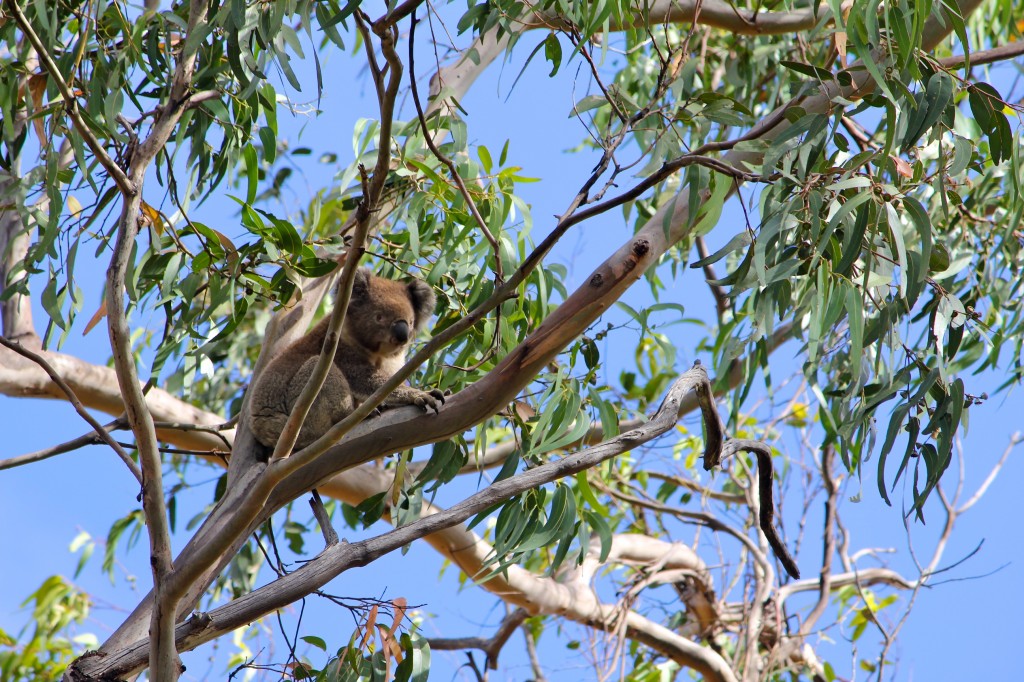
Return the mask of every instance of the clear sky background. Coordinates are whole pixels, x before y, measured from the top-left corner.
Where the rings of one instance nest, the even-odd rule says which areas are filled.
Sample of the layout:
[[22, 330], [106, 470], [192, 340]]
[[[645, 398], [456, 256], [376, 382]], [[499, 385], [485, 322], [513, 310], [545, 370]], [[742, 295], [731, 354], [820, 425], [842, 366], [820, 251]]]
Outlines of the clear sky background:
[[[1019, 487], [1024, 479], [1023, 446], [1014, 453], [982, 501], [960, 520], [942, 564], [948, 567], [981, 546], [970, 559], [939, 577], [920, 596], [891, 656], [900, 663], [889, 671], [896, 680], [1018, 680], [1019, 608], [1024, 606], [1024, 554]], [[67, 547], [82, 530], [104, 539], [112, 522], [136, 507], [137, 484], [109, 448], [95, 446], [0, 474], [0, 628], [14, 634], [30, 619], [20, 602], [48, 576], [58, 573], [70, 578], [78, 560]], [[520, 185], [519, 192], [532, 204], [537, 241], [547, 232], [590, 171], [596, 156], [565, 153], [586, 135], [569, 111], [588, 83], [573, 63], [549, 80], [549, 66], [537, 59], [512, 90], [526, 56], [542, 35], [526, 37], [509, 64], [495, 64], [464, 100], [471, 141], [497, 151], [511, 138], [509, 158], [542, 183]], [[425, 631], [428, 636], [490, 635], [505, 613], [493, 608], [495, 600], [474, 587], [459, 590], [458, 574], [426, 546], [414, 545], [408, 555], [393, 554], [369, 567], [346, 572], [326, 589], [334, 594], [356, 597], [403, 597], [439, 618]], [[352, 159], [351, 131], [358, 117], [377, 117], [375, 102], [357, 61], [336, 53], [323, 56], [325, 80], [321, 117], [279, 115], [284, 137], [314, 150], [288, 200], [300, 203]], [[929, 503], [929, 525], [904, 527], [900, 508], [910, 494], [897, 488], [892, 509], [878, 499], [873, 461], [868, 463], [860, 502], [844, 501], [843, 518], [860, 547], [892, 548], [891, 567], [915, 576], [910, 546], [926, 561], [943, 522], [935, 502]], [[0, 459], [36, 450], [79, 436], [89, 429], [66, 402], [0, 398]], [[97, 598], [91, 619], [80, 629], [105, 639], [150, 586], [146, 538], [121, 557], [114, 585], [99, 570], [99, 551], [75, 582]], [[971, 425], [963, 440], [967, 496], [983, 481], [1015, 431], [1024, 430], [1024, 400], [1018, 392], [999, 395], [971, 411]], [[627, 239], [631, 229], [615, 211], [574, 229], [561, 244], [555, 259], [569, 266], [569, 290], [586, 279], [611, 246]], [[108, 361], [107, 337], [102, 325], [83, 338], [80, 329], [99, 303], [103, 264], [95, 264], [92, 287], [80, 263], [79, 278], [86, 291], [86, 308], [63, 350], [99, 364]], [[313, 599], [307, 603], [303, 634], [317, 634], [336, 647], [346, 641], [354, 626], [347, 613]], [[551, 680], [593, 675], [582, 656], [550, 637], [542, 642], [542, 661]], [[244, 233], [227, 190], [223, 188], [192, 216], [233, 236]], [[186, 679], [225, 679], [224, 660], [230, 641], [216, 651], [207, 646], [186, 658]], [[710, 308], [701, 273], [692, 270], [663, 300], [679, 302], [701, 315]], [[491, 679], [523, 680], [531, 676], [518, 635], [501, 655], [502, 668]], [[461, 653], [435, 652], [431, 680], [470, 679]], [[679, 370], [702, 358], [693, 354], [696, 329], [680, 324], [663, 329], [680, 347]], [[184, 521], [212, 496], [214, 474], [192, 494], [195, 507], [181, 499], [176, 549], [185, 543]], [[709, 239], [722, 244], [743, 226], [743, 216], [733, 204]], [[815, 574], [821, 553], [812, 543], [798, 560], [806, 576]], [[773, 377], [793, 372], [793, 351], [772, 357]], [[851, 652], [848, 643], [818, 644], [819, 654], [828, 659]], [[291, 94], [297, 102], [315, 103], [315, 81], [306, 69], [306, 91]], [[635, 308], [650, 301], [643, 284], [623, 298]], [[968, 384], [968, 392], [993, 391], [999, 376]], [[323, 152], [338, 152], [339, 166], [320, 166], [314, 160]], [[147, 200], [154, 204], [161, 187], [147, 185]], [[432, 61], [417, 60], [421, 84]], [[40, 334], [46, 316], [37, 308], [35, 318]], [[402, 117], [412, 116], [411, 102], [405, 101]], [[360, 534], [338, 528], [342, 535], [354, 540]], [[812, 517], [808, 541], [818, 534]], [[850, 667], [833, 660], [842, 676]], [[955, 464], [946, 476], [953, 483]], [[197, 468], [193, 482], [203, 480]], [[870, 628], [865, 638], [878, 638]]]

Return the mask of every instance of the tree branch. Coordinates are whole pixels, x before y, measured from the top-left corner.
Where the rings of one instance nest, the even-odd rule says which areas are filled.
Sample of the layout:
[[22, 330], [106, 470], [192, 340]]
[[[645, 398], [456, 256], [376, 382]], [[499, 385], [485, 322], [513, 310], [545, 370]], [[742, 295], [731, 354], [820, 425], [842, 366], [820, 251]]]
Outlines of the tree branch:
[[[1014, 58], [1024, 54], [1024, 41], [1017, 41], [985, 50], [970, 52], [970, 62], [972, 66], [984, 65]], [[964, 65], [965, 61], [964, 55], [955, 55], [936, 60], [937, 63], [946, 68], [954, 69]]]
[[519, 607], [505, 617], [496, 632], [490, 638], [474, 637], [450, 638], [428, 638], [428, 642], [432, 650], [446, 650], [479, 649], [485, 653], [487, 668], [491, 670], [496, 670], [500, 652], [510, 637], [529, 615], [525, 609]]
[[[678, 418], [683, 395], [699, 386], [710, 386], [706, 372], [698, 365], [682, 375], [672, 386], [661, 406], [648, 423], [592, 448], [534, 468], [493, 484], [449, 509], [421, 519], [368, 540], [331, 546], [301, 568], [210, 613], [205, 626], [199, 628], [189, 623], [179, 626], [181, 650], [187, 650], [287, 604], [320, 587], [350, 568], [362, 566], [417, 539], [460, 524], [472, 516], [525, 491], [585, 470], [651, 440], [671, 429]], [[732, 680], [727, 664], [718, 655], [634, 614], [627, 617], [628, 630], [639, 639], [676, 660], [716, 679]], [[80, 659], [75, 665], [80, 673], [96, 677], [129, 675], [140, 669], [146, 659], [147, 639], [105, 656]], [[581, 601], [569, 616], [582, 622], [608, 623], [613, 611], [593, 601], [585, 606]], [[564, 608], [564, 601], [560, 599], [551, 608]], [[533, 610], [539, 606], [522, 604]]]
[[710, 470], [722, 461], [740, 451], [744, 451], [756, 455], [759, 486], [759, 524], [772, 549], [788, 574], [795, 579], [800, 578], [800, 573], [795, 561], [778, 535], [773, 524], [774, 515], [773, 494], [773, 466], [770, 446], [760, 441], [741, 439], [733, 439], [725, 442], [719, 460], [704, 458], [704, 470]]
[[[857, 571], [852, 571], [831, 575], [831, 590], [833, 591], [859, 583], [864, 586], [885, 585], [905, 590], [914, 589], [922, 581], [912, 581], [905, 578], [893, 570], [884, 568], [870, 568]], [[776, 599], [779, 609], [790, 596], [801, 592], [814, 591], [820, 590], [820, 581], [817, 577], [793, 582], [779, 587]]]
[[[5, 347], [31, 360], [41, 367], [65, 395], [78, 414], [93, 428], [96, 438], [111, 447], [141, 485], [143, 481], [142, 473], [128, 454], [112, 437], [107, 429], [88, 413], [74, 391], [42, 356], [23, 347], [20, 343], [11, 341], [0, 335], [0, 345]], [[12, 460], [0, 461], [0, 469], [10, 467], [4, 465]]]
[[819, 575], [819, 594], [818, 599], [811, 611], [800, 625], [799, 635], [803, 638], [807, 636], [827, 607], [832, 588], [832, 562], [835, 550], [835, 539], [838, 498], [838, 485], [831, 472], [831, 465], [834, 458], [834, 447], [830, 443], [821, 452], [820, 470], [826, 493], [823, 535], [823, 552], [822, 565]]
[[[831, 18], [831, 9], [824, 5], [816, 8], [809, 7], [799, 10], [775, 12], [755, 11], [739, 8], [722, 0], [655, 0], [632, 11], [632, 21], [610, 24], [608, 31], [615, 32], [633, 28], [640, 28], [645, 25], [691, 23], [722, 29], [741, 35], [775, 35], [809, 30]], [[535, 19], [523, 21], [530, 28], [541, 28], [567, 30], [572, 27], [558, 16], [544, 13], [537, 15]], [[852, 5], [852, 1], [843, 2], [844, 8]]]
[[[125, 413], [125, 406], [114, 370], [106, 366], [91, 364], [71, 355], [43, 350], [37, 354], [48, 362], [72, 389], [87, 409], [98, 410], [114, 416]], [[198, 431], [185, 432], [172, 427], [160, 428], [161, 423], [190, 423], [202, 426], [212, 426], [224, 422], [220, 416], [200, 409], [159, 388], [152, 388], [146, 395], [147, 409], [160, 421], [156, 422], [159, 439], [191, 450], [211, 450], [224, 448], [224, 437], [229, 441], [234, 437], [231, 431], [216, 436]], [[66, 395], [41, 367], [4, 348], [0, 348], [0, 394], [17, 398], [30, 397], [66, 400]]]
[[[118, 182], [123, 199], [112, 257], [107, 272], [105, 295], [109, 336], [114, 365], [125, 406], [125, 411], [136, 440], [143, 476], [143, 509], [148, 529], [155, 598], [150, 620], [150, 633], [153, 643], [150, 658], [151, 675], [159, 679], [177, 679], [182, 667], [174, 643], [175, 613], [184, 588], [174, 571], [162, 477], [162, 462], [154, 424], [138, 380], [124, 300], [125, 276], [138, 233], [142, 187], [146, 171], [156, 156], [165, 146], [183, 112], [191, 82], [199, 43], [186, 40], [177, 62], [167, 101], [160, 111], [147, 138], [141, 142], [132, 157], [127, 183]], [[206, 20], [208, 4], [205, 0], [191, 0], [186, 35], [190, 38]]]

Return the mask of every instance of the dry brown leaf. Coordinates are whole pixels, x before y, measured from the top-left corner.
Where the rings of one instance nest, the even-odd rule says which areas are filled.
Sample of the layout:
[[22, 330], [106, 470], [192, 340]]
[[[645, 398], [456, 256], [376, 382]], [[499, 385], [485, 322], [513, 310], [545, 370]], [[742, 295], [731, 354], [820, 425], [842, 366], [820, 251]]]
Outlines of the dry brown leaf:
[[84, 329], [82, 335], [84, 336], [90, 332], [107, 314], [105, 298], [97, 310], [89, 320]]

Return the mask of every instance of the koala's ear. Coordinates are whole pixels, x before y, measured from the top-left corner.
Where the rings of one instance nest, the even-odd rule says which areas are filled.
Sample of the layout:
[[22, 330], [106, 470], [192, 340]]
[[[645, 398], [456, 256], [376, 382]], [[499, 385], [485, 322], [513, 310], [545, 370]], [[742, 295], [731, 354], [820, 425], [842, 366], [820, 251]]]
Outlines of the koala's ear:
[[408, 293], [414, 309], [414, 328], [418, 331], [422, 329], [434, 311], [436, 303], [436, 297], [432, 288], [424, 281], [417, 279], [413, 279], [407, 283]]
[[353, 297], [365, 298], [367, 296], [372, 274], [369, 268], [357, 268], [353, 283], [352, 294]]

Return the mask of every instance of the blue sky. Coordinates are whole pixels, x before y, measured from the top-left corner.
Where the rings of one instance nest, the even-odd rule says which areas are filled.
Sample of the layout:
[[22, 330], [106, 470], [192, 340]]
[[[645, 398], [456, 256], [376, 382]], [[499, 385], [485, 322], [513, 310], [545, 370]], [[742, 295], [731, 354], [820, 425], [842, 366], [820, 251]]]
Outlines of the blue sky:
[[[1009, 680], [1017, 676], [1010, 654], [1019, 644], [1016, 607], [1024, 603], [1024, 545], [1017, 525], [1021, 516], [1016, 486], [1024, 477], [1024, 446], [1014, 453], [982, 501], [959, 521], [942, 565], [954, 564], [984, 542], [977, 554], [920, 594], [893, 654], [900, 662], [894, 678], [904, 680], [976, 679]], [[113, 521], [136, 507], [137, 484], [108, 448], [90, 447], [26, 467], [0, 472], [0, 540], [5, 548], [0, 563], [0, 628], [14, 633], [29, 617], [18, 605], [48, 574], [72, 574], [78, 558], [68, 553], [68, 545], [81, 530], [103, 539]], [[575, 67], [564, 68], [555, 79], [547, 79], [548, 66], [536, 60], [510, 95], [510, 88], [534, 42], [526, 39], [510, 65], [495, 64], [464, 101], [471, 139], [496, 151], [511, 138], [510, 158], [543, 182], [519, 188], [533, 207], [536, 239], [545, 233], [590, 171], [594, 157], [561, 153], [577, 144], [585, 133], [570, 116]], [[504, 614], [493, 609], [494, 600], [471, 587], [460, 591], [455, 569], [444, 567], [431, 549], [415, 545], [406, 556], [396, 553], [369, 567], [344, 574], [328, 588], [332, 593], [368, 597], [404, 597], [437, 616], [440, 630], [427, 635], [489, 635]], [[324, 57], [326, 79], [321, 118], [281, 117], [298, 145], [312, 146], [314, 160], [322, 150], [338, 152], [342, 166], [351, 158], [350, 132], [357, 118], [377, 115], [368, 87], [346, 56]], [[904, 528], [900, 506], [906, 499], [897, 488], [892, 509], [880, 501], [873, 481], [873, 462], [868, 464], [860, 502], [844, 501], [844, 520], [861, 547], [893, 548], [891, 567], [914, 576], [908, 537], [919, 556], [927, 557], [943, 522], [934, 503], [929, 503], [929, 525]], [[3, 458], [32, 451], [81, 435], [88, 428], [65, 402], [0, 398]], [[982, 482], [1016, 430], [1024, 430], [1024, 403], [1019, 392], [997, 396], [973, 410], [964, 446], [967, 497]], [[92, 619], [82, 628], [103, 638], [146, 591], [150, 578], [145, 538], [123, 557], [114, 586], [100, 571], [96, 556], [76, 582], [97, 597]], [[625, 240], [629, 229], [615, 212], [584, 225], [565, 239], [556, 258], [570, 267], [569, 289], [585, 280], [608, 246]], [[303, 630], [342, 644], [354, 624], [345, 612], [310, 599]], [[550, 680], [591, 675], [581, 657], [550, 638], [542, 651]], [[88, 313], [77, 324], [64, 350], [98, 363], [106, 363], [106, 333], [100, 327], [84, 338], [79, 333]], [[205, 223], [223, 226], [229, 235], [241, 230], [231, 200], [218, 196], [199, 209]], [[212, 664], [208, 647], [189, 657], [187, 679], [223, 679], [223, 651]], [[513, 639], [502, 656], [503, 667], [495, 679], [526, 679], [530, 674], [519, 642]], [[460, 654], [435, 653], [433, 680], [470, 679], [457, 671], [463, 660]], [[677, 302], [691, 305], [695, 289], [706, 307], [706, 293], [698, 271], [693, 271], [668, 295]], [[679, 344], [681, 369], [695, 360], [686, 325], [664, 330]], [[734, 206], [711, 239], [726, 241], [744, 220]], [[325, 185], [332, 169], [311, 164], [306, 169], [312, 189]], [[805, 574], [815, 571], [818, 558], [813, 543], [799, 559]], [[773, 376], [784, 376], [792, 368], [784, 353], [773, 359]], [[848, 653], [848, 645], [819, 644], [822, 657]], [[623, 299], [635, 308], [647, 297], [642, 284]], [[99, 302], [99, 287], [86, 290], [86, 311]], [[213, 492], [208, 484], [194, 493], [197, 504], [207, 501]], [[183, 513], [175, 543], [179, 548], [187, 537], [180, 531], [188, 515]], [[298, 101], [315, 99], [311, 91], [293, 95]], [[991, 385], [970, 384], [969, 389], [992, 390]], [[421, 78], [431, 62], [418, 61]], [[813, 514], [808, 539], [815, 538]], [[36, 310], [37, 326], [46, 318]], [[97, 284], [103, 267], [95, 265]]]

